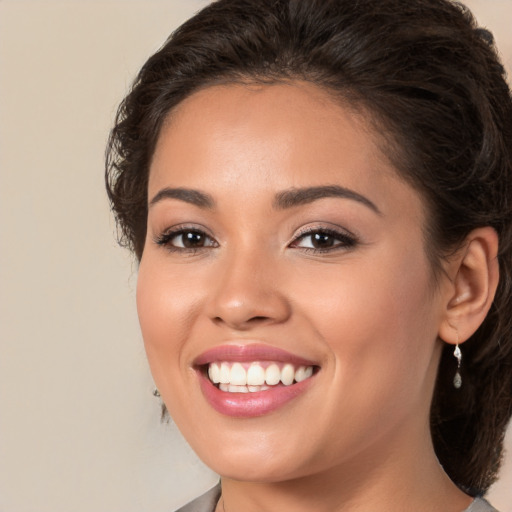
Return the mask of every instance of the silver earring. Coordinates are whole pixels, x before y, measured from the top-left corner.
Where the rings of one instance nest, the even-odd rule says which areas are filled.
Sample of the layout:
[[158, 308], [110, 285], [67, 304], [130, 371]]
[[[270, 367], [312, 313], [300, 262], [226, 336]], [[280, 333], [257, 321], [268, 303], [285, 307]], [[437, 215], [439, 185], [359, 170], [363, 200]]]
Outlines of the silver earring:
[[153, 396], [158, 397], [160, 397], [161, 396], [159, 391], [156, 387], [153, 391]]
[[453, 384], [456, 389], [460, 389], [462, 385], [462, 378], [460, 372], [462, 358], [462, 354], [458, 343], [457, 343], [453, 354], [454, 356], [457, 360], [457, 370], [454, 377], [453, 382]]

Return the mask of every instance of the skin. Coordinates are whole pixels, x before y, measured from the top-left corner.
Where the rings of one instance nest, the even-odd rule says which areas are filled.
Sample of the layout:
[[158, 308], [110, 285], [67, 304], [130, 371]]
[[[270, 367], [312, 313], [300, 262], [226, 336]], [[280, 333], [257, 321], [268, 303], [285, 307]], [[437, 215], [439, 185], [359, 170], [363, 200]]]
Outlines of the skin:
[[[497, 281], [497, 268], [488, 266], [495, 256], [495, 237], [489, 228], [475, 232], [454, 259], [446, 264], [436, 286], [424, 246], [425, 210], [420, 195], [401, 179], [379, 148], [378, 135], [364, 118], [312, 84], [297, 82], [287, 84], [211, 86], [192, 95], [176, 108], [162, 129], [150, 169], [148, 232], [138, 277], [137, 306], [147, 354], [155, 382], [173, 418], [194, 450], [222, 479], [224, 511], [345, 511], [402, 510], [459, 512], [472, 501], [449, 480], [435, 457], [429, 433], [429, 409], [443, 341], [462, 342], [476, 329], [486, 313]], [[316, 362], [321, 369], [305, 392], [272, 413], [253, 418], [234, 418], [214, 411], [201, 392], [193, 362], [202, 352], [220, 345], [256, 342], [277, 347]], [[341, 186], [364, 197], [376, 208], [350, 197], [325, 197], [286, 208], [275, 207], [276, 194], [291, 188]], [[207, 245], [189, 251], [181, 247], [181, 235], [162, 245], [155, 241], [175, 226], [204, 231]], [[192, 189], [209, 195], [215, 204], [210, 208], [175, 197], [154, 197], [167, 187]], [[342, 238], [329, 237], [333, 247], [323, 252], [315, 251], [304, 229], [338, 230]]]

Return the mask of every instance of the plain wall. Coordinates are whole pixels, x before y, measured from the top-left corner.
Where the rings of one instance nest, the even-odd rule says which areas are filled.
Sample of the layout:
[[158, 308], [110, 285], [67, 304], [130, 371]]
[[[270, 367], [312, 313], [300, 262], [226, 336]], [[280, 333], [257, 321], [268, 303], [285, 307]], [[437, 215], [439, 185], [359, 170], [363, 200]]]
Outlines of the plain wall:
[[[134, 302], [136, 267], [128, 253], [117, 247], [103, 183], [103, 157], [106, 139], [116, 107], [141, 64], [179, 24], [206, 2], [198, 0], [0, 0], [0, 512], [103, 512], [170, 511], [215, 483], [217, 477], [201, 465], [172, 424], [160, 424], [160, 402], [152, 396], [153, 388], [138, 327]], [[511, 0], [473, 0], [469, 2], [483, 24], [493, 29], [510, 69], [512, 61]], [[512, 512], [512, 464], [510, 456], [490, 497], [502, 512]]]

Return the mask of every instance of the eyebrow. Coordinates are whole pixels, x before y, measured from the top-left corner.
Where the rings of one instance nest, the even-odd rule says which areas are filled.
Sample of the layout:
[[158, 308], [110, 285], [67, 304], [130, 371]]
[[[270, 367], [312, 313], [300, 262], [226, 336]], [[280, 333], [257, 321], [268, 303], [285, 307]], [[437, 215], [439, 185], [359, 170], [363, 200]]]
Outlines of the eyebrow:
[[[313, 202], [320, 199], [332, 197], [354, 200], [366, 206], [376, 213], [381, 215], [380, 211], [374, 203], [364, 196], [350, 189], [336, 185], [326, 185], [324, 186], [294, 188], [282, 191], [276, 194], [273, 204], [274, 209], [286, 209]], [[149, 204], [150, 207], [159, 202], [165, 199], [177, 199], [199, 207], [203, 209], [213, 209], [216, 203], [212, 196], [206, 193], [195, 189], [166, 187], [160, 190], [151, 200]]]
[[197, 206], [204, 209], [213, 209], [215, 205], [214, 199], [208, 194], [197, 190], [184, 188], [173, 188], [167, 187], [160, 190], [152, 199], [149, 204], [150, 207], [164, 199], [177, 199]]
[[336, 185], [327, 185], [323, 186], [300, 188], [295, 188], [283, 191], [277, 194], [274, 201], [274, 208], [279, 209], [286, 209], [301, 205], [310, 203], [320, 199], [331, 197], [354, 200], [364, 205], [380, 215], [382, 214], [378, 207], [366, 197], [350, 189]]

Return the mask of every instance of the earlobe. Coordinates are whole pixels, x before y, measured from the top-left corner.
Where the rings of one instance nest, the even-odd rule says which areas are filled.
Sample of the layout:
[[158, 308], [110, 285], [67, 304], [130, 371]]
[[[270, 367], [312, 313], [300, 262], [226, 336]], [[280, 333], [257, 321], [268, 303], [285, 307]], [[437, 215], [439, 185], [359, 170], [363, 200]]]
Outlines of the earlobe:
[[447, 292], [443, 320], [440, 325], [439, 337], [448, 343], [455, 344], [464, 342], [476, 331], [485, 318], [493, 301], [499, 278], [499, 270], [497, 257], [498, 245], [498, 237], [496, 232], [492, 227], [477, 228], [469, 234], [462, 248], [450, 262], [448, 272], [451, 278], [451, 282]]

